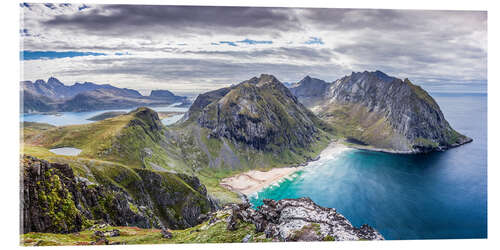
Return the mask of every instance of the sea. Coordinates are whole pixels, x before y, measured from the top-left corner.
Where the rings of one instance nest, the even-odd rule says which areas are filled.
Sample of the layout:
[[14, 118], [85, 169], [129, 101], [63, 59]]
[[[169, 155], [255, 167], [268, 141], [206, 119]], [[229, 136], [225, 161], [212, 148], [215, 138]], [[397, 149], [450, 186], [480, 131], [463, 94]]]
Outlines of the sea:
[[[114, 111], [121, 111], [130, 112], [135, 108], [128, 109], [115, 109], [95, 111], [81, 112], [59, 112], [51, 114], [35, 113], [30, 114], [26, 113], [21, 113], [20, 121], [45, 123], [57, 126], [61, 126], [82, 124], [86, 124], [95, 122], [88, 119], [100, 114], [107, 112]], [[175, 103], [170, 105], [164, 106], [155, 106], [150, 108], [158, 112], [187, 112], [188, 107], [175, 107], [182, 103]], [[170, 125], [176, 122], [182, 118], [183, 114], [179, 114], [168, 117], [161, 120], [164, 125]]]
[[388, 240], [441, 239], [487, 238], [487, 93], [430, 92], [431, 96], [437, 101], [450, 125], [461, 133], [473, 138], [473, 142], [447, 151], [416, 155], [401, 155], [352, 149], [343, 150], [311, 163], [302, 170], [250, 196], [250, 202], [256, 207], [261, 206], [263, 198], [278, 200], [288, 198], [308, 197], [321, 206], [334, 208], [348, 219], [356, 227], [367, 224], [375, 228]]

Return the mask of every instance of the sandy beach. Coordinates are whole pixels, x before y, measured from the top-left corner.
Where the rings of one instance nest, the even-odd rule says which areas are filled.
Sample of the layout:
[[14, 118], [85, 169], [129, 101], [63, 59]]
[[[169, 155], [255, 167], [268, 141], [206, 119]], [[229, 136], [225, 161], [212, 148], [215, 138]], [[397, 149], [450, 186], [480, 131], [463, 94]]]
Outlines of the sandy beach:
[[[244, 173], [223, 179], [220, 183], [220, 185], [230, 190], [247, 195], [252, 194], [260, 190], [277, 182], [281, 179], [291, 175], [297, 171], [304, 169], [307, 165], [304, 167], [292, 167], [274, 168], [268, 171], [251, 170]], [[320, 160], [331, 157], [340, 153], [347, 149], [346, 146], [338, 142], [333, 142], [320, 153]]]

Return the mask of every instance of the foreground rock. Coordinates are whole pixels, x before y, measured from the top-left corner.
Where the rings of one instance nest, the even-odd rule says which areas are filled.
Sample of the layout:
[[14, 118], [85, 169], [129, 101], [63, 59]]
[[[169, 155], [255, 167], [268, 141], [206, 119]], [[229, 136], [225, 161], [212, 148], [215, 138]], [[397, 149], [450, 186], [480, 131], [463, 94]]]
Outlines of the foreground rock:
[[[206, 189], [197, 178], [181, 174], [162, 173], [141, 169], [123, 171], [113, 178], [102, 176], [98, 178], [103, 183], [93, 183], [82, 177], [75, 176], [72, 168], [67, 164], [53, 163], [30, 156], [24, 156], [21, 160], [22, 183], [21, 190], [21, 220], [23, 233], [34, 232], [66, 233], [77, 232], [89, 227], [97, 222], [103, 222], [113, 226], [136, 226], [142, 228], [159, 228], [166, 227], [176, 229], [181, 229], [197, 225], [201, 222], [198, 217], [216, 209], [214, 201], [208, 197]], [[119, 231], [106, 231], [98, 230], [96, 236], [109, 237], [119, 236]], [[130, 186], [126, 188], [115, 184], [127, 180]]]
[[264, 232], [266, 237], [278, 241], [322, 241], [333, 240], [337, 241], [352, 240], [384, 240], [383, 236], [373, 228], [367, 225], [363, 225], [359, 228], [354, 227], [343, 215], [337, 213], [335, 209], [321, 207], [308, 198], [300, 198], [298, 199], [286, 199], [277, 201], [265, 199], [263, 205], [257, 210], [252, 209], [249, 203], [245, 203], [237, 205], [233, 204], [226, 206], [225, 210], [230, 212], [226, 220], [227, 226], [227, 230], [237, 230], [239, 222], [249, 222], [254, 224], [257, 232]]

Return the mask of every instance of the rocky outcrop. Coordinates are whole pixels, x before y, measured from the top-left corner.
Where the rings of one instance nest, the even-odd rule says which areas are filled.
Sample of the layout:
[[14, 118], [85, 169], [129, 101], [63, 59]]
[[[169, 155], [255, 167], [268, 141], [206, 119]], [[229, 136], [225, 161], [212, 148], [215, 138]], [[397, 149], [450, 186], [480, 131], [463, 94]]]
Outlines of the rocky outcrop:
[[234, 86], [210, 92], [199, 96], [188, 113], [189, 119], [195, 119], [201, 127], [207, 128], [211, 131], [210, 136], [214, 138], [225, 138], [235, 143], [241, 143], [258, 150], [279, 152], [296, 147], [305, 148], [319, 139], [319, 130], [325, 126], [319, 119], [300, 103], [286, 87], [273, 76], [264, 74]]
[[[456, 131], [449, 125], [435, 100], [424, 90], [419, 86], [413, 84], [407, 79], [403, 80], [389, 76], [380, 71], [353, 73], [331, 83], [326, 87], [319, 79], [313, 80], [307, 77], [298, 84], [292, 87], [291, 91], [314, 112], [321, 118], [333, 125], [338, 133], [353, 141], [359, 141], [361, 145], [366, 144], [386, 151], [402, 153], [417, 153], [433, 151], [439, 151], [464, 144], [473, 140]], [[323, 94], [319, 95], [313, 90], [317, 88], [324, 89]]]
[[[75, 176], [73, 170], [68, 164], [52, 163], [29, 156], [24, 156], [21, 160], [22, 182], [21, 205], [22, 233], [33, 232], [43, 232], [64, 233], [80, 231], [96, 222], [103, 222], [118, 226], [137, 226], [143, 228], [167, 228], [179, 229], [193, 226], [199, 223], [198, 217], [216, 209], [214, 201], [207, 196], [206, 189], [197, 178], [180, 174], [162, 173], [146, 170], [137, 170], [138, 177], [131, 178], [134, 173], [119, 173], [111, 179], [103, 177], [97, 178], [100, 183], [93, 183], [82, 177]], [[116, 183], [127, 183], [129, 186], [120, 185]]]
[[226, 219], [227, 226], [227, 230], [237, 230], [239, 222], [245, 222], [254, 224], [257, 232], [264, 232], [266, 237], [278, 241], [318, 241], [333, 240], [337, 241], [352, 240], [384, 240], [383, 236], [373, 228], [367, 225], [363, 225], [359, 228], [354, 227], [343, 215], [337, 213], [335, 209], [321, 207], [308, 198], [301, 198], [297, 199], [285, 199], [277, 201], [265, 199], [264, 204], [256, 210], [250, 207], [250, 203], [234, 204], [226, 205], [225, 210], [229, 211], [229, 215]]

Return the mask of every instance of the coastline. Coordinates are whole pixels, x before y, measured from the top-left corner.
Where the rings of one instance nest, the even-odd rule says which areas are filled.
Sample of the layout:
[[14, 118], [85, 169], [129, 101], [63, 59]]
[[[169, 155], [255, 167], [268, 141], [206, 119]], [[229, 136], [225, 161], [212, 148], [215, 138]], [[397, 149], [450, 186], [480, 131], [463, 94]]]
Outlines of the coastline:
[[[381, 148], [377, 148], [372, 146], [367, 146], [350, 144], [343, 144], [347, 147], [354, 149], [368, 151], [374, 152], [378, 152], [392, 154], [413, 155], [430, 153], [435, 152], [441, 152], [467, 144], [473, 142], [473, 138], [466, 137], [462, 142], [453, 144], [448, 146], [449, 147], [443, 147], [438, 149], [434, 149], [427, 151], [404, 151], [388, 149]], [[339, 142], [344, 143], [344, 141]]]
[[338, 141], [332, 141], [320, 154], [320, 155], [307, 163], [296, 166], [277, 168], [273, 168], [268, 171], [252, 170], [233, 176], [222, 179], [219, 185], [236, 193], [248, 196], [257, 192], [280, 181], [280, 180], [289, 176], [298, 171], [302, 170], [312, 163], [322, 159], [337, 155], [349, 148]]

